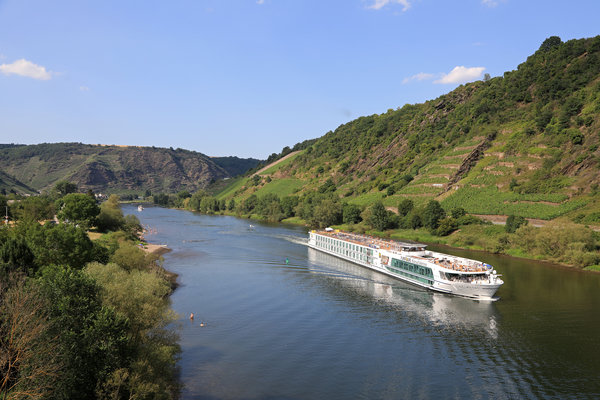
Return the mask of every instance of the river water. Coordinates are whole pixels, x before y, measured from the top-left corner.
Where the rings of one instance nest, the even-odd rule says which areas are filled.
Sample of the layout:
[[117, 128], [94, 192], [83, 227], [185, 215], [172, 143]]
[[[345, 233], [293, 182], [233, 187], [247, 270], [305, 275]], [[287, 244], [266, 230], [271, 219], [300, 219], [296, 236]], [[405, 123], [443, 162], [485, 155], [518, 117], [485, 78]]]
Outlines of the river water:
[[[437, 248], [444, 252], [467, 256], [492, 264], [506, 281], [497, 294], [501, 299], [496, 302], [479, 302], [423, 290], [307, 248], [307, 229], [292, 226], [263, 224], [233, 217], [201, 215], [185, 211], [148, 207], [142, 213], [127, 205], [123, 211], [134, 214], [152, 231], [145, 236], [149, 242], [168, 245], [173, 251], [164, 256], [164, 267], [179, 274], [180, 287], [172, 295], [172, 308], [181, 315], [178, 326], [182, 351], [180, 365], [184, 399], [342, 399], [463, 398], [474, 399], [549, 398], [600, 398], [600, 274], [584, 273], [550, 265], [475, 252]], [[192, 311], [196, 318], [191, 322], [188, 317]]]

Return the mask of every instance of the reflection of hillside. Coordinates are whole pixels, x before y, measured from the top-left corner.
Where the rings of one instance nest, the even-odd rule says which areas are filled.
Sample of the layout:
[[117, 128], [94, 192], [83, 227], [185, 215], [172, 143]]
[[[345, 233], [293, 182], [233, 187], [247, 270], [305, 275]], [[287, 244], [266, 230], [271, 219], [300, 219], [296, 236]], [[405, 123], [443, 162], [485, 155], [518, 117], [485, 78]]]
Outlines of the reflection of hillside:
[[313, 249], [308, 247], [309, 270], [333, 280], [347, 288], [393, 307], [403, 312], [407, 312], [437, 325], [445, 325], [457, 328], [477, 328], [485, 330], [494, 337], [496, 336], [496, 320], [498, 316], [494, 302], [480, 302], [455, 296], [432, 292], [403, 282]]

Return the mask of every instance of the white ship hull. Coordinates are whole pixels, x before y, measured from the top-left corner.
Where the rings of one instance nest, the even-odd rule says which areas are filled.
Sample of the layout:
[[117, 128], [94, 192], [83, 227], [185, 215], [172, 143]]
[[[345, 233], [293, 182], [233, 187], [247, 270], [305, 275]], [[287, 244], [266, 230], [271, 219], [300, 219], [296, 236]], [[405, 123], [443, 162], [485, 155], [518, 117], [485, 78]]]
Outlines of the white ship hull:
[[332, 231], [311, 231], [308, 243], [309, 247], [409, 283], [435, 291], [482, 300], [497, 300], [494, 295], [503, 282], [489, 265], [477, 261], [424, 250], [426, 245], [393, 242], [361, 235]]

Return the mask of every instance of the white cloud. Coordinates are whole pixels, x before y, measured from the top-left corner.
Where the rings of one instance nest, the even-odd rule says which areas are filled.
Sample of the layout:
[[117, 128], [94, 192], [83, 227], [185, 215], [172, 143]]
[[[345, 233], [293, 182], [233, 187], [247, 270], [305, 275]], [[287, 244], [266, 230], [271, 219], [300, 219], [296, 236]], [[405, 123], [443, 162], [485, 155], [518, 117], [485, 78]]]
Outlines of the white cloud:
[[498, 1], [494, 0], [482, 0], [482, 4], [487, 6], [490, 7], [496, 7], [498, 5]]
[[38, 65], [24, 59], [20, 59], [10, 64], [0, 64], [0, 72], [6, 75], [17, 75], [31, 78], [39, 80], [49, 80], [52, 76], [51, 72], [47, 71], [45, 67]]
[[257, 4], [261, 5], [265, 3], [265, 0], [257, 0], [256, 3]]
[[402, 11], [407, 11], [410, 7], [411, 5], [409, 0], [374, 0], [374, 3], [369, 6], [368, 7], [368, 8], [378, 10], [384, 7], [389, 4], [394, 4], [394, 3], [402, 5], [403, 7]]
[[89, 87], [85, 86], [81, 86], [79, 87], [80, 91], [85, 92], [89, 91], [90, 89]]
[[438, 80], [434, 81], [434, 83], [441, 84], [448, 84], [463, 83], [474, 80], [480, 78], [482, 74], [486, 67], [472, 67], [468, 68], [463, 66], [457, 66], [449, 73], [444, 75]]
[[412, 81], [420, 81], [432, 79], [436, 76], [434, 74], [421, 72], [410, 77], [406, 78], [403, 79], [402, 83], [404, 84], [408, 83]]

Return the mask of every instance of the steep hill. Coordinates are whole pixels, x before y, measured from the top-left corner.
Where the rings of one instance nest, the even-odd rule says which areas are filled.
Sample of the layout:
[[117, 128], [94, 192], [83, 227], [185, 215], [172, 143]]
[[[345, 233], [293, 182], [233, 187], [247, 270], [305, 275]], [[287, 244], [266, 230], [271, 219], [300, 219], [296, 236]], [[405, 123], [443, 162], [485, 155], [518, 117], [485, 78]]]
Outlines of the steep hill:
[[462, 85], [448, 94], [422, 104], [409, 105], [377, 115], [361, 117], [329, 132], [295, 156], [256, 177], [233, 181], [231, 186], [217, 194], [220, 199], [236, 198], [240, 201], [254, 193], [258, 196], [273, 193], [283, 196], [318, 191], [330, 178], [338, 195], [352, 203], [367, 205], [381, 199], [386, 206], [396, 206], [401, 199], [409, 198], [419, 205], [436, 198], [446, 208], [462, 207], [474, 214], [513, 214], [531, 218], [550, 219], [566, 215], [580, 222], [600, 222], [599, 186], [600, 182], [600, 37], [564, 42], [557, 37], [548, 38], [540, 48], [515, 70], [494, 78]]
[[34, 194], [38, 191], [24, 184], [13, 177], [1, 171], [0, 172], [0, 194], [6, 194], [12, 192], [23, 194]]
[[[212, 181], [228, 177], [237, 174], [249, 165], [255, 166], [259, 160], [247, 160], [236, 158], [213, 159], [200, 153], [186, 150], [148, 147], [89, 145], [78, 143], [37, 144], [35, 145], [0, 145], [0, 169], [26, 186], [40, 191], [50, 189], [58, 180], [66, 180], [74, 182], [83, 190], [91, 189], [97, 192], [143, 192], [148, 189], [154, 192], [175, 192], [183, 189], [193, 191], [204, 187]], [[216, 161], [224, 161], [225, 167], [220, 166]]]

